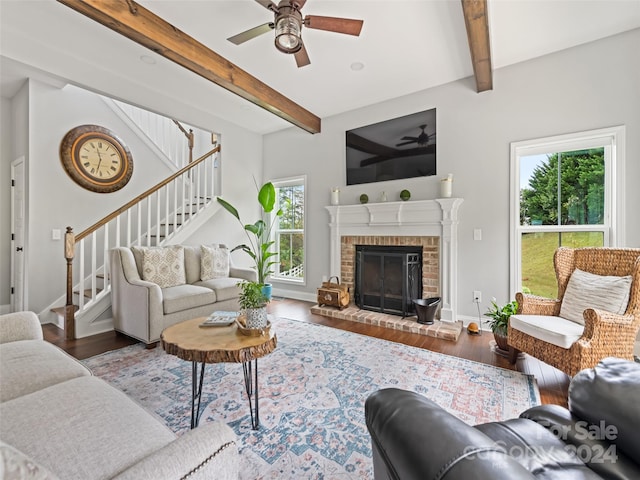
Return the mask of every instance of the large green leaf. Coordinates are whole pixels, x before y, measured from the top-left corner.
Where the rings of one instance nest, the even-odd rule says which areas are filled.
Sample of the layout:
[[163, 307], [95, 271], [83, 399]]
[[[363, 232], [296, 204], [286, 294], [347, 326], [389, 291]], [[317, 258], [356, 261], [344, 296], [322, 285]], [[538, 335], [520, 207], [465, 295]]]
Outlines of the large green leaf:
[[258, 200], [264, 211], [268, 213], [272, 211], [274, 207], [276, 200], [276, 191], [274, 185], [270, 182], [266, 182], [262, 187], [259, 192], [258, 196]]
[[217, 197], [218, 202], [230, 213], [236, 218], [240, 220], [239, 214], [236, 208], [234, 207], [226, 201], [219, 197]]

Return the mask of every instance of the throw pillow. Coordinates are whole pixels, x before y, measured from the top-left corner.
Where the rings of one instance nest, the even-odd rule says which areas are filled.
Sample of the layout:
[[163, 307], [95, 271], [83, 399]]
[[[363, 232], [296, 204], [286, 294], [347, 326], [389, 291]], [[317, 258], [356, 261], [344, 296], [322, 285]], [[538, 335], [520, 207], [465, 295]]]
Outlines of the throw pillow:
[[13, 479], [20, 480], [55, 480], [59, 478], [44, 467], [25, 455], [24, 453], [5, 443], [0, 441], [0, 468], [1, 478], [9, 480]]
[[632, 280], [631, 276], [620, 277], [616, 276], [602, 276], [576, 269], [571, 275], [561, 304], [560, 317], [579, 323], [584, 324], [583, 312], [588, 308], [594, 308], [622, 315], [626, 310], [628, 304]]
[[224, 277], [228, 277], [230, 272], [229, 253], [226, 247], [214, 245], [212, 246], [201, 245], [201, 280], [205, 281], [211, 279]]
[[152, 282], [157, 284], [162, 288], [185, 284], [186, 280], [184, 256], [184, 248], [181, 246], [171, 246], [167, 247], [151, 247], [143, 249], [142, 270], [142, 276], [143, 280]]

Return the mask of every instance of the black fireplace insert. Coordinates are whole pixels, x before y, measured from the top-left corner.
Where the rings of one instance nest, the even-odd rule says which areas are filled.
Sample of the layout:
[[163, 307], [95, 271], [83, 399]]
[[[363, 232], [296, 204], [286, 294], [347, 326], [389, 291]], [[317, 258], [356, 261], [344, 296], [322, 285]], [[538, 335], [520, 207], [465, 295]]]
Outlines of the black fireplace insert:
[[422, 246], [386, 246], [356, 245], [355, 284], [354, 301], [359, 308], [384, 313], [406, 316], [413, 315], [415, 310], [412, 300], [422, 298]]

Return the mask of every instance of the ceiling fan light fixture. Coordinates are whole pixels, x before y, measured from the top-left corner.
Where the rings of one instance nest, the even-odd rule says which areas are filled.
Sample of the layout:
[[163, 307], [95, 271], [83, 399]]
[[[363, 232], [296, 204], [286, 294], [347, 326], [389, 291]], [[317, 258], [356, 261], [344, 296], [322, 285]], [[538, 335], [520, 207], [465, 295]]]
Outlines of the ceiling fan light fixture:
[[300, 14], [294, 10], [290, 13], [286, 13], [277, 17], [275, 24], [275, 45], [278, 50], [284, 53], [291, 54], [298, 52], [302, 47], [301, 31], [302, 21]]

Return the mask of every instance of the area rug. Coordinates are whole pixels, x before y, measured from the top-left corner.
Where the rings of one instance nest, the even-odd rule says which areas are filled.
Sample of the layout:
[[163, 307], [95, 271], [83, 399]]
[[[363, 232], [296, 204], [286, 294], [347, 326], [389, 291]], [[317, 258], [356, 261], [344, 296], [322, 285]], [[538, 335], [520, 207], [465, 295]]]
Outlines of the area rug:
[[[527, 408], [539, 404], [539, 393], [534, 377], [516, 372], [400, 344], [319, 325], [280, 318], [272, 320], [278, 336], [278, 346], [274, 352], [258, 361], [261, 429], [251, 431], [249, 411], [240, 364], [215, 364], [207, 366], [200, 423], [218, 420], [229, 424], [240, 438], [241, 479], [373, 479], [370, 439], [364, 421], [364, 401], [370, 393], [385, 387], [394, 387], [415, 391], [429, 398], [463, 421], [473, 424], [514, 417]], [[83, 361], [93, 372], [159, 415], [178, 435], [190, 429], [191, 364], [166, 353], [159, 347], [149, 351], [139, 344], [90, 358]]]

